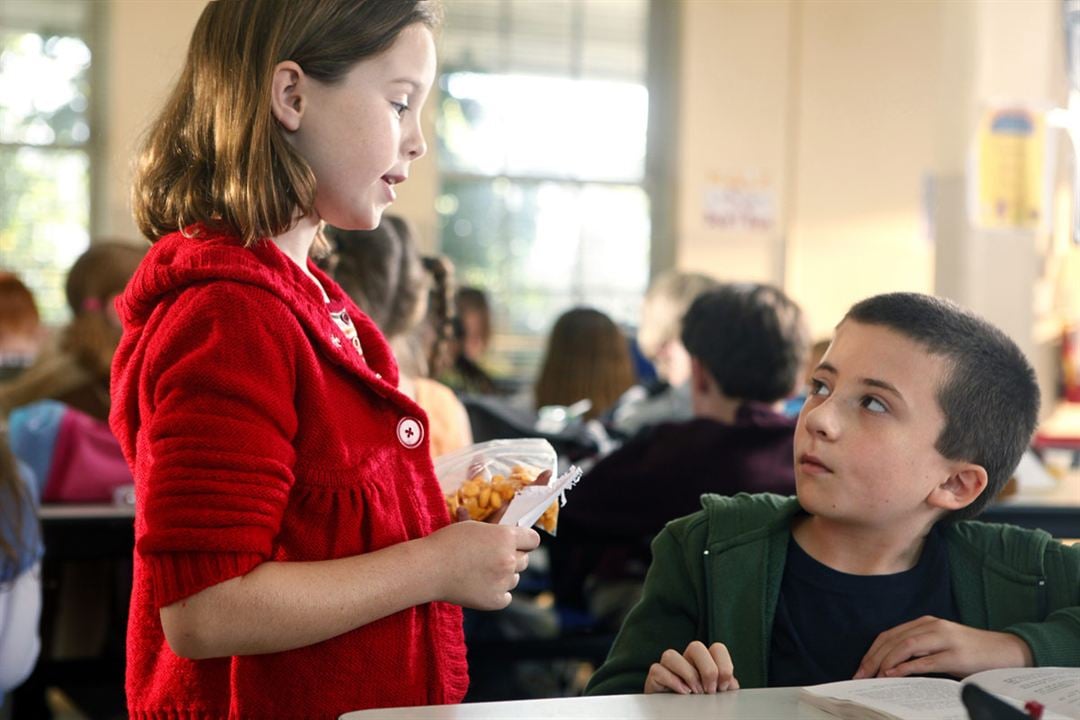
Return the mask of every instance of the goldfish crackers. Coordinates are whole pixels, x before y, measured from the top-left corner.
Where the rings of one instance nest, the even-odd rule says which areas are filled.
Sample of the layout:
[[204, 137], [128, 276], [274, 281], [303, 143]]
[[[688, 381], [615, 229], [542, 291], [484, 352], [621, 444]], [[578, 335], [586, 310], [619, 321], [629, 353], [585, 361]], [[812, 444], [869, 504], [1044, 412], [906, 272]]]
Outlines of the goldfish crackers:
[[[550, 477], [550, 471], [541, 471], [521, 465], [512, 465], [507, 475], [491, 475], [486, 466], [478, 464], [471, 467], [470, 477], [456, 490], [445, 495], [451, 518], [456, 517], [459, 507], [464, 507], [472, 520], [487, 521], [507, 505], [518, 491], [527, 486], [535, 483], [542, 474], [545, 480]], [[548, 506], [536, 524], [550, 534], [554, 534], [557, 526], [559, 504], [557, 500]]]
[[[437, 458], [435, 462], [435, 470], [444, 494], [451, 518], [458, 517], [459, 508], [465, 508], [471, 520], [499, 523], [507, 507], [525, 487], [546, 485], [551, 478], [557, 462], [555, 451], [546, 440], [532, 438], [482, 442]], [[557, 498], [544, 511], [535, 525], [554, 535], [557, 525], [559, 502]]]

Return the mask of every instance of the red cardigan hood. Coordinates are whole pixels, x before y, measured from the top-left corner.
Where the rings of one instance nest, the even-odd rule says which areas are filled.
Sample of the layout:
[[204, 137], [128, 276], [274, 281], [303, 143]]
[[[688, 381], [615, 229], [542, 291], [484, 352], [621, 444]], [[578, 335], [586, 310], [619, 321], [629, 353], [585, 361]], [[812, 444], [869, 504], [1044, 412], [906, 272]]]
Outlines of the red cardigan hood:
[[[348, 369], [381, 396], [405, 398], [397, 393], [398, 368], [389, 346], [376, 326], [332, 279], [309, 260], [308, 267], [331, 299], [327, 304], [313, 281], [269, 239], [248, 248], [237, 237], [201, 230], [196, 238], [176, 232], [163, 237], [152, 246], [124, 291], [116, 300], [116, 308], [124, 328], [124, 335], [114, 360], [114, 368], [138, 346], [144, 328], [152, 315], [167, 297], [189, 287], [212, 281], [228, 281], [260, 287], [272, 293], [289, 306], [310, 337], [313, 345], [329, 360]], [[346, 308], [355, 325], [364, 351], [363, 359], [357, 353], [343, 353], [330, 342], [338, 333], [329, 311]], [[112, 414], [113, 429], [121, 443], [130, 442], [126, 449], [134, 447], [134, 428], [125, 426], [124, 417]]]

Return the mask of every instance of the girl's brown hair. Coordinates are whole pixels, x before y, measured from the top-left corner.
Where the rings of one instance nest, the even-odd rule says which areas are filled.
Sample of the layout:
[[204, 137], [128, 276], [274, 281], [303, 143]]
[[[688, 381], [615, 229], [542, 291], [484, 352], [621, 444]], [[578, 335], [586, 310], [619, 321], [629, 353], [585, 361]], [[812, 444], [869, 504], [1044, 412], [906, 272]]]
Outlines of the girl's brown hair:
[[119, 241], [103, 241], [95, 243], [75, 261], [68, 273], [65, 289], [68, 302], [72, 312], [72, 321], [63, 329], [60, 339], [60, 349], [72, 355], [80, 365], [97, 378], [108, 379], [112, 359], [120, 340], [121, 328], [107, 317], [108, 304], [123, 291], [145, 254], [145, 247]]
[[[134, 215], [139, 229], [152, 243], [164, 235], [197, 223], [236, 234], [249, 245], [263, 238], [276, 236], [313, 211], [316, 181], [309, 165], [291, 148], [270, 109], [273, 68], [285, 59], [298, 63], [307, 75], [327, 84], [338, 83], [357, 62], [388, 49], [403, 29], [418, 22], [434, 29], [438, 23], [437, 6], [430, 0], [214, 0], [207, 5], [195, 26], [183, 72], [160, 115], [152, 125], [137, 163], [132, 193]], [[315, 249], [326, 250], [321, 237]]]
[[32, 293], [18, 277], [11, 272], [0, 272], [0, 335], [32, 335], [38, 332], [40, 327], [40, 316]]
[[621, 394], [634, 385], [635, 377], [627, 339], [609, 317], [598, 310], [587, 308], [575, 308], [563, 314], [557, 321], [549, 337], [545, 358], [534, 389], [537, 409], [546, 405], [569, 405], [586, 398], [592, 402], [592, 407], [584, 416], [588, 419], [596, 418], [612, 407]]
[[454, 363], [455, 311], [454, 299], [455, 295], [454, 268], [452, 262], [443, 255], [422, 257], [422, 262], [432, 281], [428, 299], [428, 310], [425, 322], [420, 329], [423, 335], [420, 339], [427, 365], [426, 374], [430, 377], [438, 378], [450, 369]]

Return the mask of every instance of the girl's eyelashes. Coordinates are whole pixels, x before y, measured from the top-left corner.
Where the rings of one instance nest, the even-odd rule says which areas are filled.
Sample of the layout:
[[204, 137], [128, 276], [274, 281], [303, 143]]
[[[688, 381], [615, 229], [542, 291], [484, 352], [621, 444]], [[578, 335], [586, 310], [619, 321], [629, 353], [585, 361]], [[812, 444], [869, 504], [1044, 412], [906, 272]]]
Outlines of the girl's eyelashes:
[[391, 105], [394, 109], [396, 113], [401, 118], [409, 108], [408, 104], [403, 102], [391, 101]]

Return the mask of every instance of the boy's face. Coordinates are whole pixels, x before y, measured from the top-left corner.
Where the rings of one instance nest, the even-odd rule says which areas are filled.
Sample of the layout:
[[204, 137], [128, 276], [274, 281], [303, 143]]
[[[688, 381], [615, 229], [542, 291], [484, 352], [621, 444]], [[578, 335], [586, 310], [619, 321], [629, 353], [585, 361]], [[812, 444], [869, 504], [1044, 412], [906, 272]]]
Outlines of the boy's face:
[[795, 440], [795, 469], [798, 499], [810, 514], [846, 524], [871, 525], [881, 529], [923, 525], [941, 512], [927, 501], [932, 492], [944, 484], [955, 470], [954, 464], [939, 453], [934, 446], [946, 420], [935, 396], [948, 371], [946, 359], [928, 354], [919, 344], [886, 327], [843, 321], [832, 343], [811, 377], [809, 396], [799, 416]]

